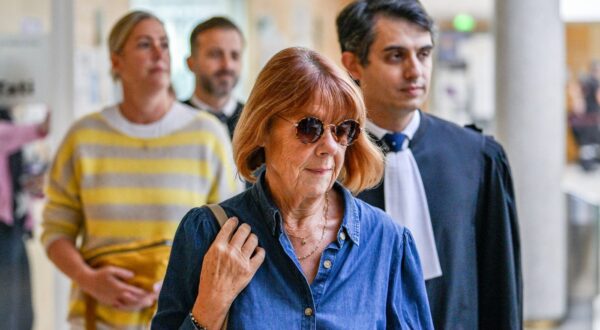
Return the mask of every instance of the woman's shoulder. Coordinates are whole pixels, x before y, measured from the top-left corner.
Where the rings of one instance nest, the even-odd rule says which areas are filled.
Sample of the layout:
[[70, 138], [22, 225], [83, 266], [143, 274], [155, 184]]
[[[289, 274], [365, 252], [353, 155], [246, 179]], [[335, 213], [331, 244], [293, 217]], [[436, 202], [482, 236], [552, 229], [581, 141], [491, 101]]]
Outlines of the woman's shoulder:
[[201, 132], [205, 134], [208, 132], [215, 135], [219, 138], [227, 137], [229, 140], [229, 134], [225, 125], [218, 120], [217, 117], [205, 111], [195, 109], [187, 105], [180, 102], [174, 102], [173, 109], [184, 115], [189, 119], [189, 123], [185, 127], [184, 131]]
[[65, 145], [78, 144], [78, 140], [85, 139], [91, 132], [104, 131], [109, 131], [110, 129], [103, 117], [103, 113], [104, 111], [90, 113], [83, 116], [75, 120], [73, 124], [69, 128], [64, 137], [61, 144]]
[[189, 234], [195, 235], [198, 233], [216, 233], [218, 230], [215, 223], [215, 219], [212, 213], [208, 207], [203, 206], [201, 207], [196, 207], [191, 209], [185, 214], [180, 223], [178, 231], [183, 231]]
[[93, 129], [106, 128], [106, 123], [103, 117], [103, 113], [110, 109], [110, 106], [101, 111], [95, 112], [90, 113], [82, 116], [75, 120], [75, 121], [71, 126], [69, 130], [71, 133], [75, 132], [79, 132], [86, 129]]
[[[187, 228], [195, 228], [199, 226], [204, 226], [216, 224], [216, 217], [207, 205], [193, 208], [187, 212], [182, 221]], [[250, 192], [247, 190], [227, 199], [218, 204], [225, 212], [228, 217], [237, 216], [243, 207], [248, 204], [248, 197]]]

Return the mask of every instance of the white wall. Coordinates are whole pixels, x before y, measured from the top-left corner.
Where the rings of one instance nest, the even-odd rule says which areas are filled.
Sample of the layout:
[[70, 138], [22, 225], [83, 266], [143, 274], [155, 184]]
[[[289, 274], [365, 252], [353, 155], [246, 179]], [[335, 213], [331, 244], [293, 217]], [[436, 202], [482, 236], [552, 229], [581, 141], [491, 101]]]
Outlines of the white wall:
[[562, 0], [560, 3], [560, 11], [562, 20], [566, 22], [600, 22], [600, 1], [596, 0]]

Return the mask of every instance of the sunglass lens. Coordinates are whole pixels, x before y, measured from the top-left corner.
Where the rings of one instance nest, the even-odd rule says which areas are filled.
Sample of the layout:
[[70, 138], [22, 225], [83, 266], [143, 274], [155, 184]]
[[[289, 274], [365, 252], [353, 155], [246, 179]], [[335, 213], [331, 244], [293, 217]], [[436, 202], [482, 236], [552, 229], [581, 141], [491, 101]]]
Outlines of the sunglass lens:
[[360, 131], [358, 122], [351, 120], [347, 120], [336, 126], [336, 136], [340, 144], [347, 146], [353, 143]]
[[312, 117], [308, 117], [301, 120], [297, 123], [297, 136], [300, 140], [302, 142], [306, 144], [308, 143], [312, 143], [316, 142], [323, 133], [323, 123], [319, 119]]

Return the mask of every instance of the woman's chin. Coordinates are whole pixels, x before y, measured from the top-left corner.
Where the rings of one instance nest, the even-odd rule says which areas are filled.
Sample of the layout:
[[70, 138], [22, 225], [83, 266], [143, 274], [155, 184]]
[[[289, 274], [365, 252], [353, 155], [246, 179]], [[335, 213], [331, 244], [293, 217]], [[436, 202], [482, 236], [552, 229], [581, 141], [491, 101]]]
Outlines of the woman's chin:
[[310, 198], [311, 197], [318, 197], [322, 196], [329, 191], [330, 187], [329, 186], [329, 182], [320, 184], [308, 186], [306, 189], [303, 189], [304, 194], [303, 192], [304, 197]]

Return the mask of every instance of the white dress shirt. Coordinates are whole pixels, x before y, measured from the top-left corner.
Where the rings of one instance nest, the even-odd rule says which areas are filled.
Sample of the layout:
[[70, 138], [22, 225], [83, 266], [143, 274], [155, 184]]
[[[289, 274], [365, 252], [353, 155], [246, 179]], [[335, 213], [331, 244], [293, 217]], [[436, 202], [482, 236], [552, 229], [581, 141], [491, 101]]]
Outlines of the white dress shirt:
[[[431, 223], [427, 199], [420, 172], [411, 150], [408, 146], [420, 124], [420, 112], [415, 110], [411, 120], [402, 133], [407, 136], [403, 143], [402, 150], [398, 152], [389, 152], [386, 156], [384, 183], [385, 210], [391, 217], [410, 230], [414, 238], [420, 258], [423, 274], [425, 280], [441, 276], [442, 272], [439, 260]], [[386, 133], [393, 133], [377, 126], [369, 120], [366, 125], [366, 129], [377, 138], [381, 140]]]
[[216, 113], [222, 112], [227, 118], [231, 117], [234, 113], [237, 107], [237, 101], [234, 97], [230, 97], [230, 99], [225, 104], [222, 109], [215, 109], [199, 99], [195, 95], [191, 95], [190, 103], [196, 108]]

